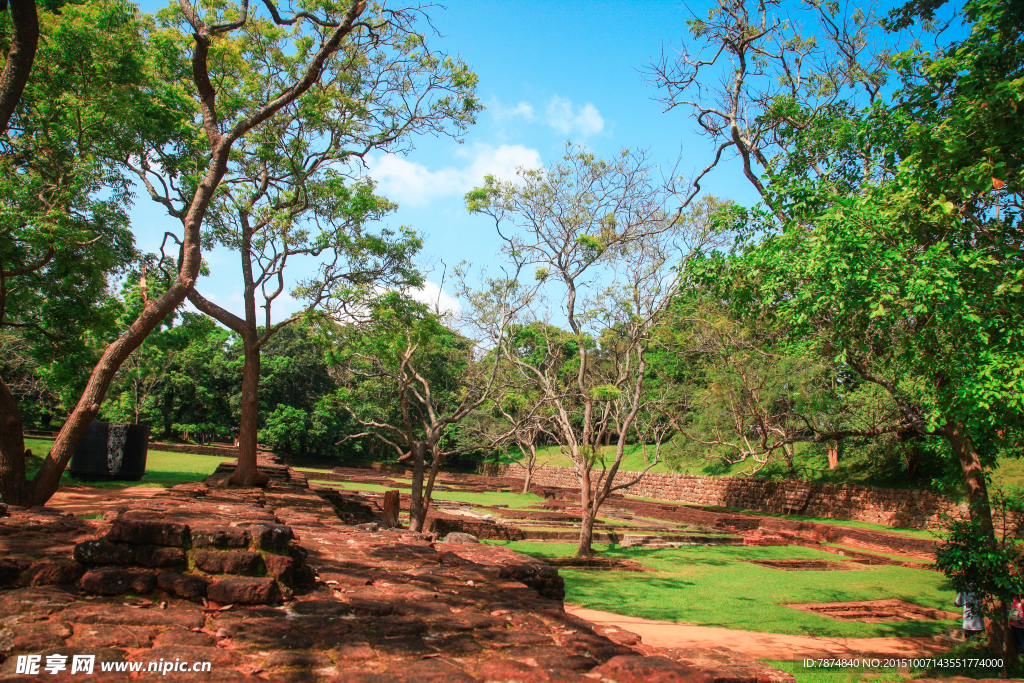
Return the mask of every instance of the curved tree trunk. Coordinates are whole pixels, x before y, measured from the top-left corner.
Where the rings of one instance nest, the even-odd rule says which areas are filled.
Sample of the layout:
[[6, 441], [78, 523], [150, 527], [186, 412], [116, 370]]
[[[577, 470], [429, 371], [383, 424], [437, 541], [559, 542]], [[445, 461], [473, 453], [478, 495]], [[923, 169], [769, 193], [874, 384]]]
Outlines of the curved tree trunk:
[[423, 501], [423, 489], [425, 446], [425, 442], [419, 441], [414, 444], [412, 449], [414, 462], [414, 469], [412, 481], [410, 509], [410, 521], [409, 530], [415, 532], [421, 532], [425, 521], [426, 511]]
[[109, 345], [96, 365], [77, 404], [60, 430], [32, 485], [31, 505], [43, 505], [58, 490], [60, 479], [80, 439], [99, 411], [109, 386], [120, 367], [132, 352], [140, 346], [151, 331], [184, 300], [194, 285], [201, 266], [200, 227], [214, 192], [225, 172], [230, 144], [222, 141], [213, 147], [211, 161], [205, 176], [197, 188], [193, 200], [183, 221], [185, 230], [178, 275], [168, 289], [158, 299], [150, 299], [141, 313], [121, 336]]
[[269, 475], [259, 471], [257, 467], [258, 415], [258, 392], [260, 376], [260, 352], [252, 340], [243, 337], [244, 358], [241, 397], [241, 411], [239, 435], [237, 467], [229, 480], [230, 484], [244, 487], [265, 486], [269, 481]]
[[0, 73], [0, 133], [6, 132], [10, 120], [29, 78], [37, 49], [39, 36], [38, 14], [34, 0], [9, 0], [12, 28], [12, 42], [3, 69]]
[[534, 470], [533, 464], [531, 462], [527, 467], [522, 490], [523, 494], [529, 493], [532, 481]]
[[994, 544], [996, 540], [991, 508], [984, 473], [984, 469], [979, 456], [966, 432], [964, 425], [957, 423], [947, 425], [947, 438], [960, 463], [964, 477], [965, 487], [969, 505], [971, 520], [979, 524], [983, 534]]
[[590, 504], [583, 506], [581, 522], [581, 527], [576, 557], [593, 557], [593, 552], [592, 546], [593, 538], [593, 530], [595, 519], [595, 514]]
[[[963, 472], [971, 519], [975, 523], [988, 542], [994, 547], [997, 543], [983, 466], [979, 456], [970, 439], [963, 424], [952, 422], [946, 426], [947, 438], [960, 463]], [[986, 634], [990, 649], [995, 655], [1008, 654], [1010, 649], [1008, 623], [1006, 619], [1006, 605], [1001, 601], [997, 601], [994, 606], [997, 615], [1002, 615], [994, 619], [986, 620]], [[1009, 657], [1003, 657], [1005, 663]]]
[[576, 557], [590, 557], [594, 554], [592, 548], [593, 530], [595, 513], [592, 508], [593, 496], [591, 489], [590, 475], [591, 469], [587, 466], [582, 466], [579, 478], [581, 489], [581, 508], [582, 512], [580, 532]]

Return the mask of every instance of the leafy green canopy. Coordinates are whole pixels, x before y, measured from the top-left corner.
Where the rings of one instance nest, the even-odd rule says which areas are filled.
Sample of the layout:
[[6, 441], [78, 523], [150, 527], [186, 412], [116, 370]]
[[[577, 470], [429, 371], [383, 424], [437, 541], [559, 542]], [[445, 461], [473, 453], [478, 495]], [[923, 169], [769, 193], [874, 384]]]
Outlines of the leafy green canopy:
[[[121, 161], [153, 144], [169, 145], [179, 138], [190, 108], [179, 88], [161, 77], [157, 58], [146, 42], [147, 19], [127, 2], [101, 0], [97, 2], [63, 4], [58, 12], [41, 12], [41, 39], [32, 74], [6, 136], [0, 144], [0, 327], [15, 328], [28, 339], [39, 362], [47, 363], [59, 382], [68, 383], [78, 370], [96, 361], [83, 330], [103, 337], [115, 322], [117, 304], [112, 304], [109, 280], [124, 274], [137, 256], [127, 214], [132, 201], [132, 187]], [[7, 51], [9, 36], [6, 13], [0, 16], [0, 50]]]
[[893, 63], [905, 85], [893, 101], [855, 112], [843, 107], [805, 127], [779, 126], [786, 151], [769, 164], [766, 204], [749, 211], [737, 209], [724, 219], [746, 234], [734, 255], [711, 255], [705, 264], [706, 282], [728, 297], [734, 312], [742, 317], [760, 316], [814, 343], [819, 350], [856, 370], [861, 377], [886, 387], [903, 413], [898, 429], [933, 431], [954, 422], [963, 424], [979, 446], [1015, 439], [1024, 424], [1024, 259], [1020, 218], [1024, 129], [1019, 103], [1024, 101], [1024, 45], [1011, 37], [1021, 35], [1024, 10], [1020, 3], [980, 0], [967, 3], [963, 14], [972, 25], [968, 38], [942, 52], [922, 55], [902, 54]]

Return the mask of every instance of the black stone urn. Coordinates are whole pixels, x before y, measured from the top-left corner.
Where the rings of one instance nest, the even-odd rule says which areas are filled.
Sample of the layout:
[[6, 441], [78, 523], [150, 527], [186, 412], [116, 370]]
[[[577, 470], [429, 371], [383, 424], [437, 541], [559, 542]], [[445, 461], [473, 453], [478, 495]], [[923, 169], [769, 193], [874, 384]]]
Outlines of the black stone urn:
[[71, 475], [79, 479], [91, 481], [139, 481], [145, 473], [150, 427], [145, 425], [98, 422], [92, 422], [88, 428], [76, 448], [71, 460], [69, 470]]

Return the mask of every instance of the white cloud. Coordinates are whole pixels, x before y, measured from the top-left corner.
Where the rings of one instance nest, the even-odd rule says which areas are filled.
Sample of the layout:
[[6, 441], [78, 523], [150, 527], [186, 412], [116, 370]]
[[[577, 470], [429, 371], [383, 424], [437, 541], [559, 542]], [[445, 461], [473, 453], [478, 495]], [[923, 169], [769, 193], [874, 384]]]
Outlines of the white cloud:
[[478, 144], [458, 155], [468, 159], [468, 164], [460, 168], [452, 166], [433, 171], [424, 165], [396, 155], [383, 155], [369, 158], [367, 162], [370, 176], [376, 181], [381, 192], [390, 199], [406, 206], [425, 206], [438, 197], [463, 194], [474, 186], [482, 183], [484, 176], [489, 174], [506, 180], [515, 178], [516, 167], [535, 168], [541, 166], [540, 155], [537, 150], [520, 145], [501, 145], [497, 147], [482, 144]]
[[562, 134], [569, 134], [576, 133], [583, 136], [588, 136], [600, 133], [604, 128], [605, 123], [597, 108], [590, 103], [579, 106], [574, 105], [572, 101], [555, 95], [551, 99], [546, 106], [546, 123]]
[[529, 102], [522, 101], [512, 106], [505, 106], [496, 98], [492, 98], [487, 105], [487, 109], [498, 123], [513, 119], [522, 119], [526, 121], [533, 121], [536, 117], [533, 106]]
[[409, 291], [409, 295], [415, 300], [427, 304], [432, 308], [436, 307], [440, 313], [449, 313], [458, 314], [461, 309], [459, 302], [442, 289], [438, 284], [430, 281], [426, 281], [423, 287]]

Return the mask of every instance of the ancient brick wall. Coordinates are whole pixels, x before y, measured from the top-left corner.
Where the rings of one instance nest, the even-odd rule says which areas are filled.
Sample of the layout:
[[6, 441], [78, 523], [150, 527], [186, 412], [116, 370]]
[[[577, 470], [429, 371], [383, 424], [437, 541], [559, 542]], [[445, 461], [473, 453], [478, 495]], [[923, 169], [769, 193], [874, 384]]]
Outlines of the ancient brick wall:
[[[926, 491], [890, 489], [848, 484], [821, 484], [800, 480], [775, 481], [744, 477], [721, 477], [665, 473], [648, 473], [640, 482], [620, 492], [635, 496], [706, 506], [723, 507], [755, 511], [867, 522], [906, 528], [934, 529], [941, 527], [943, 514], [958, 516], [967, 514], [967, 506]], [[573, 469], [543, 466], [534, 471], [533, 485], [579, 488]], [[509, 466], [488, 464], [480, 473], [495, 476], [524, 477], [525, 470], [517, 464]], [[637, 472], [618, 472], [615, 484], [625, 483], [637, 477]]]

